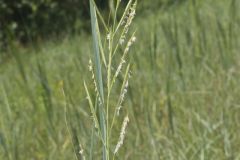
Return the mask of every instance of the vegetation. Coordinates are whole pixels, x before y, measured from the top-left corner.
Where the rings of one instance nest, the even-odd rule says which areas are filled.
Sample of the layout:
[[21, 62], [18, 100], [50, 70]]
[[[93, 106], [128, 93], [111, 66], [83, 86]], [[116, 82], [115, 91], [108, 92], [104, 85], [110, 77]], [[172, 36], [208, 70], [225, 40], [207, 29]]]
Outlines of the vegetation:
[[[0, 159], [49, 159], [58, 160], [75, 159], [108, 159], [104, 156], [104, 146], [109, 159], [159, 159], [236, 159], [240, 159], [238, 149], [240, 145], [239, 125], [240, 109], [239, 93], [240, 76], [239, 69], [240, 65], [239, 42], [240, 15], [238, 10], [240, 3], [236, 0], [224, 0], [216, 2], [215, 0], [204, 0], [200, 1], [191, 0], [175, 4], [154, 11], [155, 4], [146, 4], [152, 9], [137, 10], [136, 19], [128, 33], [128, 40], [132, 37], [130, 33], [134, 33], [137, 41], [131, 47], [125, 63], [110, 93], [108, 89], [109, 82], [114, 76], [118, 67], [127, 44], [119, 46], [114, 57], [108, 58], [113, 52], [108, 47], [115, 47], [121, 32], [117, 32], [116, 37], [112, 34], [116, 29], [114, 23], [114, 17], [105, 26], [98, 15], [98, 22], [101, 32], [93, 28], [95, 40], [87, 33], [67, 37], [60, 41], [48, 41], [36, 46], [25, 48], [13, 44], [10, 48], [11, 58], [5, 60], [0, 67]], [[105, 117], [111, 123], [118, 101], [119, 95], [125, 86], [127, 73], [131, 75], [120, 113], [115, 119], [110, 138], [101, 137], [104, 125], [95, 126], [99, 120], [103, 119], [99, 113], [104, 113], [99, 107], [99, 98], [103, 94], [109, 105], [109, 119]], [[123, 143], [115, 155], [115, 150], [123, 125], [126, 114], [129, 119]], [[93, 47], [97, 43], [103, 43], [99, 53], [102, 74], [95, 73], [99, 68], [95, 59]], [[89, 58], [93, 61], [91, 65], [93, 70], [89, 71]], [[93, 84], [92, 73], [96, 79], [96, 85]], [[96, 17], [92, 16], [92, 24], [96, 22]], [[99, 82], [99, 74], [103, 77], [103, 82]], [[103, 92], [98, 93], [101, 84], [103, 88]], [[109, 19], [104, 16], [103, 18], [107, 23]], [[117, 18], [116, 25], [120, 20], [121, 16]], [[125, 10], [119, 10], [120, 16]], [[123, 8], [127, 5], [119, 3]], [[146, 12], [140, 14], [141, 10]], [[106, 56], [104, 60], [103, 52]], [[96, 86], [98, 91], [94, 91]]]
[[[1, 13], [0, 17], [1, 27], [5, 36], [13, 36], [21, 40], [26, 40], [30, 37], [32, 38], [37, 36], [40, 37], [44, 36], [46, 34], [54, 33], [54, 34], [65, 31], [70, 28], [71, 25], [72, 30], [78, 30], [83, 27], [84, 23], [86, 23], [86, 19], [89, 18], [88, 4], [88, 0], [80, 0], [82, 1], [72, 0], [68, 1], [62, 0], [10, 0], [12, 1], [5, 0], [0, 1], [0, 9]], [[109, 1], [105, 0], [99, 0], [98, 3], [102, 9], [107, 7]]]
[[[8, 43], [12, 41], [20, 41], [21, 43], [25, 43], [34, 41], [38, 40], [39, 41], [55, 36], [59, 34], [73, 34], [81, 32], [83, 30], [88, 31], [90, 24], [89, 0], [67, 0], [69, 1], [61, 0], [0, 0], [0, 27], [1, 31], [0, 36], [0, 41], [1, 47]], [[107, 8], [110, 8], [111, 12], [114, 12], [114, 1], [104, 0], [98, 0], [96, 2], [100, 11], [106, 12]], [[175, 0], [159, 0], [155, 7], [158, 6], [163, 6], [175, 2]], [[142, 8], [151, 6], [150, 2], [141, 2], [140, 7]], [[126, 4], [128, 0], [123, 0], [120, 2]], [[103, 15], [107, 17], [109, 15], [105, 14]]]

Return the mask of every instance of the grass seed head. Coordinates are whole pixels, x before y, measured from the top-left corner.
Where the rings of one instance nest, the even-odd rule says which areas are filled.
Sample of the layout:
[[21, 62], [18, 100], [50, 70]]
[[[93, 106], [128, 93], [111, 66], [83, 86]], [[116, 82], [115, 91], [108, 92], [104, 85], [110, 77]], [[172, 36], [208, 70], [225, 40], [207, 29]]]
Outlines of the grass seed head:
[[114, 153], [115, 155], [117, 153], [119, 149], [123, 144], [123, 143], [125, 136], [126, 132], [126, 128], [128, 124], [129, 120], [129, 118], [127, 115], [124, 119], [121, 130], [119, 140], [115, 148]]

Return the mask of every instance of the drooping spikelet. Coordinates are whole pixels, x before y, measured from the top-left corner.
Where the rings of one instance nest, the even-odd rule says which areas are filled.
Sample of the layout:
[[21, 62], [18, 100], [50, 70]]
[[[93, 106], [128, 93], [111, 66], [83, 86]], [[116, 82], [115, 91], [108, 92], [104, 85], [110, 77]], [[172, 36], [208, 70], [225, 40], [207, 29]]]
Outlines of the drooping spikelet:
[[123, 56], [121, 58], [120, 64], [119, 64], [114, 76], [115, 79], [119, 74], [120, 73], [124, 63], [126, 63], [125, 56], [126, 58], [127, 53], [128, 53], [130, 48], [135, 41], [136, 41], [136, 37], [134, 36], [132, 36], [128, 42], [123, 54]]
[[127, 127], [129, 121], [129, 117], [127, 115], [124, 119], [121, 130], [119, 139], [114, 151], [114, 154], [116, 154], [121, 146], [123, 145], [124, 138], [125, 138], [126, 131], [126, 127]]
[[[96, 82], [94, 73], [93, 69], [93, 65], [91, 59], [89, 61], [89, 71], [90, 71], [92, 75], [91, 79], [92, 78], [94, 86], [94, 91], [96, 92], [96, 96], [99, 96], [99, 92], [97, 87], [97, 83]], [[98, 99], [99, 103], [100, 106], [102, 104], [100, 96]]]
[[127, 34], [131, 24], [136, 14], [136, 7], [137, 3], [135, 2], [131, 7], [129, 10], [129, 12], [126, 16], [125, 18], [124, 16], [124, 20], [123, 20], [121, 25], [124, 25], [123, 33], [119, 41], [119, 43], [122, 45], [125, 41], [126, 37], [126, 33]]
[[[128, 80], [127, 78], [125, 85], [124, 84], [124, 89], [122, 91], [120, 96], [119, 105], [117, 107], [117, 114], [118, 116], [121, 108], [122, 108], [122, 104], [124, 100], [125, 96], [127, 92], [128, 86]], [[128, 78], [130, 78], [130, 74], [128, 74]]]

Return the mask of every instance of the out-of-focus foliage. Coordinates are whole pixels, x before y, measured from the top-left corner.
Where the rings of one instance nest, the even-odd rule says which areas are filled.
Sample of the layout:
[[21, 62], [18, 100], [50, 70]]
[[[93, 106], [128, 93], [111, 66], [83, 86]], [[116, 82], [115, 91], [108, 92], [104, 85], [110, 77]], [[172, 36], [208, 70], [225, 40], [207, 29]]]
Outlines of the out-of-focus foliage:
[[54, 0], [4, 0], [0, 2], [0, 21], [1, 29], [4, 33], [4, 36], [13, 36], [20, 39], [25, 41], [27, 37], [31, 36], [32, 37], [39, 35], [48, 34], [54, 32], [56, 33], [65, 29], [71, 26], [71, 28], [75, 29], [81, 26], [83, 22], [81, 17], [87, 16], [88, 0]]
[[[49, 37], [60, 33], [79, 30], [87, 27], [89, 19], [89, 0], [1, 0], [0, 3], [0, 48], [7, 46], [2, 44], [9, 42], [9, 40], [19, 40], [22, 42], [27, 42], [30, 40], [35, 40], [42, 37]], [[108, 5], [108, 0], [98, 0], [97, 3], [101, 9], [105, 9]]]
[[[89, 24], [89, 0], [1, 0], [0, 3], [0, 44], [6, 43], [10, 40], [15, 39], [25, 42], [36, 39], [42, 37], [54, 35], [60, 33], [67, 32], [78, 31], [84, 28], [88, 28]], [[172, 2], [177, 0], [153, 0], [149, 1], [139, 1], [139, 5], [142, 11], [142, 7], [148, 8], [155, 7], [161, 4]], [[97, 0], [96, 2], [99, 8], [103, 10], [111, 8], [113, 1], [105, 0]], [[122, 3], [125, 3], [129, 0], [122, 0]]]

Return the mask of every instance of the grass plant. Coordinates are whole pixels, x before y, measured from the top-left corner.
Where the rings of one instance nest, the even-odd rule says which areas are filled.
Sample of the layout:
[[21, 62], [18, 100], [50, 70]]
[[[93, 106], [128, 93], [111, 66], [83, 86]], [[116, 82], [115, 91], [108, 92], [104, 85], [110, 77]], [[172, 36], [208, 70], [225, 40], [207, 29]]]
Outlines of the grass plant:
[[[240, 5], [237, 0], [224, 0], [216, 2], [215, 0], [190, 0], [164, 7], [157, 11], [141, 13], [140, 9], [137, 17], [129, 30], [125, 27], [128, 22], [125, 17], [136, 2], [132, 0], [125, 6], [126, 12], [120, 10], [122, 3], [118, 0], [113, 6], [111, 16], [107, 20], [101, 15], [93, 1], [89, 1], [91, 5], [92, 36], [86, 33], [66, 38], [58, 42], [50, 41], [35, 49], [12, 46], [12, 57], [0, 65], [0, 159], [6, 160], [45, 159], [53, 160], [84, 159], [110, 159], [143, 160], [194, 159], [209, 160], [240, 159], [239, 149], [240, 145], [239, 125], [240, 109], [239, 93], [240, 76], [239, 69], [240, 65], [239, 42], [240, 15], [238, 9]], [[131, 45], [136, 39], [137, 43]]]

